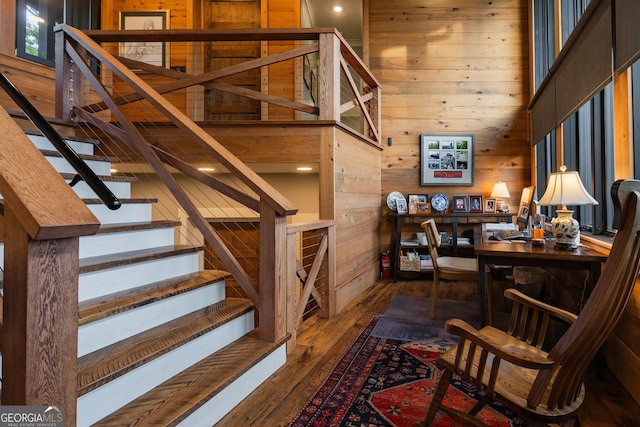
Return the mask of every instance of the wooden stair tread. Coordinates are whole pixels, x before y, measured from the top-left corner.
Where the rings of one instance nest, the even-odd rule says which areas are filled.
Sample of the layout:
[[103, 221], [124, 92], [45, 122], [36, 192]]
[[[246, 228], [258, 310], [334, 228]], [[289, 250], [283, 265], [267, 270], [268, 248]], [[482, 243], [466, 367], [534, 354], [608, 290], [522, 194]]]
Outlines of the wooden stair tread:
[[79, 317], [78, 324], [83, 325], [151, 303], [206, 286], [214, 282], [230, 276], [229, 272], [218, 270], [204, 270], [199, 272], [177, 278], [173, 278], [104, 296], [84, 301], [79, 304]]
[[180, 221], [166, 220], [153, 220], [155, 221], [141, 222], [120, 223], [108, 224], [102, 224], [96, 234], [116, 233], [117, 232], [133, 231], [153, 229], [174, 227], [182, 225]]
[[251, 312], [253, 305], [250, 300], [238, 298], [228, 298], [217, 303], [161, 325], [81, 357], [78, 362], [78, 396], [82, 395], [166, 353], [181, 346], [242, 315]]
[[[159, 199], [151, 198], [119, 198], [121, 204], [126, 204], [147, 203], [157, 203]], [[88, 205], [93, 204], [103, 204], [103, 201], [98, 198], [82, 198], [83, 202]]]
[[143, 262], [153, 260], [191, 253], [198, 252], [205, 248], [201, 246], [183, 245], [169, 245], [166, 246], [105, 255], [84, 258], [80, 259], [80, 274], [95, 271]]
[[[103, 181], [118, 182], [138, 182], [138, 179], [135, 177], [120, 175], [114, 176], [116, 175], [99, 175], [99, 179]], [[77, 175], [73, 173], [60, 173], [63, 179], [71, 180]]]
[[[119, 161], [119, 159], [115, 157], [91, 154], [76, 154], [81, 159], [87, 161], [87, 160], [108, 162], [115, 163]], [[39, 150], [45, 157], [58, 157], [62, 158], [63, 157], [61, 153], [54, 150], [41, 149]]]
[[125, 425], [129, 426], [144, 425], [159, 425], [168, 426], [177, 424], [185, 419], [203, 404], [215, 396], [235, 380], [286, 342], [287, 338], [277, 343], [272, 343], [260, 340], [258, 336], [259, 331], [255, 330], [182, 372], [94, 424], [94, 426], [104, 426]]

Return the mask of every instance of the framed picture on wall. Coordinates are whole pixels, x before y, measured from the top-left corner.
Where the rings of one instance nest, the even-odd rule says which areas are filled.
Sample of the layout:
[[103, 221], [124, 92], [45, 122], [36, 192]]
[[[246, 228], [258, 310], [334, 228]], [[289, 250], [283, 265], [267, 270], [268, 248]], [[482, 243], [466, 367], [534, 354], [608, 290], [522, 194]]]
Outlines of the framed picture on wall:
[[424, 186], [432, 185], [443, 186], [469, 186], [474, 184], [474, 134], [446, 134], [424, 133], [420, 136], [421, 169], [420, 174], [420, 184]]
[[[169, 66], [167, 43], [161, 42], [152, 42], [137, 41], [120, 43], [120, 56], [129, 59], [146, 63], [152, 65], [168, 68]], [[164, 30], [169, 28], [169, 10], [155, 10], [151, 11], [120, 11], [120, 29], [125, 30]]]

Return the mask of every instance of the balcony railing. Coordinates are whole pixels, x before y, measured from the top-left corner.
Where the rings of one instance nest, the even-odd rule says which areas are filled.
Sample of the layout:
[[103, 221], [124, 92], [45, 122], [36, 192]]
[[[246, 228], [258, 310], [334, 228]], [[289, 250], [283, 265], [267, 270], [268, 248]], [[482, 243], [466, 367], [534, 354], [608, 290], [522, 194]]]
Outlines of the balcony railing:
[[[168, 99], [193, 121], [248, 120], [272, 121], [305, 120], [330, 120], [340, 123], [380, 144], [380, 85], [361, 60], [334, 28], [316, 29], [172, 30], [86, 31], [86, 35], [129, 68], [139, 77]], [[141, 95], [125, 90], [114, 101], [119, 105], [128, 104], [141, 99]], [[110, 82], [111, 74], [103, 68], [102, 82], [113, 92], [123, 90], [117, 81]], [[104, 103], [91, 104], [88, 98], [84, 103], [75, 103], [94, 113], [108, 108]], [[150, 121], [137, 102], [134, 109], [139, 113], [132, 116], [133, 121]], [[93, 68], [99, 69], [101, 60], [96, 58]], [[62, 110], [67, 117], [72, 116], [71, 110]]]

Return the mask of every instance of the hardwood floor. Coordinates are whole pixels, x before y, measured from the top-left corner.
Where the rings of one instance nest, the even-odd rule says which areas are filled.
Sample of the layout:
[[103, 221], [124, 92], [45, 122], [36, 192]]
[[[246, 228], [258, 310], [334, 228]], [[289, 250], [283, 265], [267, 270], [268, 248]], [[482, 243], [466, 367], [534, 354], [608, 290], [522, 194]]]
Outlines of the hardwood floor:
[[[298, 345], [292, 354], [288, 356], [287, 364], [278, 371], [216, 425], [224, 427], [253, 426], [274, 427], [287, 425], [293, 419], [322, 383], [365, 325], [369, 322], [372, 316], [383, 313], [395, 295], [430, 296], [429, 282], [413, 280], [393, 282], [380, 281], [347, 309], [332, 319], [310, 318], [300, 329], [298, 339]], [[587, 380], [587, 396], [580, 418], [579, 426], [590, 427], [640, 425], [640, 408], [606, 369], [602, 379], [597, 379], [594, 373], [590, 373]], [[472, 300], [477, 298], [473, 283], [442, 287], [441, 298]], [[452, 318], [456, 313], [446, 313]]]

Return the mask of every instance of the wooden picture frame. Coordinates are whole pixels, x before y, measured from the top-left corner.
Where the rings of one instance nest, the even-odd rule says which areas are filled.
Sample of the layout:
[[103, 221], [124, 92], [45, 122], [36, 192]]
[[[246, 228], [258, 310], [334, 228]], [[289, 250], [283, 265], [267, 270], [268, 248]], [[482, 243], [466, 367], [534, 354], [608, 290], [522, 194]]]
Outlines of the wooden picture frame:
[[431, 185], [444, 186], [471, 186], [474, 182], [474, 151], [475, 147], [473, 134], [452, 134], [421, 133], [420, 138], [421, 165], [420, 178], [420, 185], [425, 186]]
[[409, 194], [407, 199], [408, 207], [408, 214], [415, 214], [420, 213], [418, 210], [418, 205], [421, 204], [427, 203], [428, 199], [428, 194]]
[[453, 207], [453, 211], [456, 212], [468, 212], [469, 208], [469, 200], [467, 196], [453, 196], [452, 199]]
[[495, 213], [496, 211], [496, 199], [488, 198], [486, 200], [485, 198], [484, 209], [484, 213]]
[[417, 214], [423, 215], [427, 214], [431, 214], [431, 204], [429, 203], [417, 203], [416, 208]]
[[483, 196], [479, 195], [472, 195], [474, 196], [469, 196], [469, 212], [474, 213], [482, 213], [484, 209], [483, 200]]
[[[130, 59], [165, 68], [169, 68], [169, 59], [167, 42], [122, 42], [119, 48], [119, 55], [125, 58]], [[169, 28], [170, 10], [154, 10], [152, 11], [120, 11], [120, 30], [164, 30]]]

